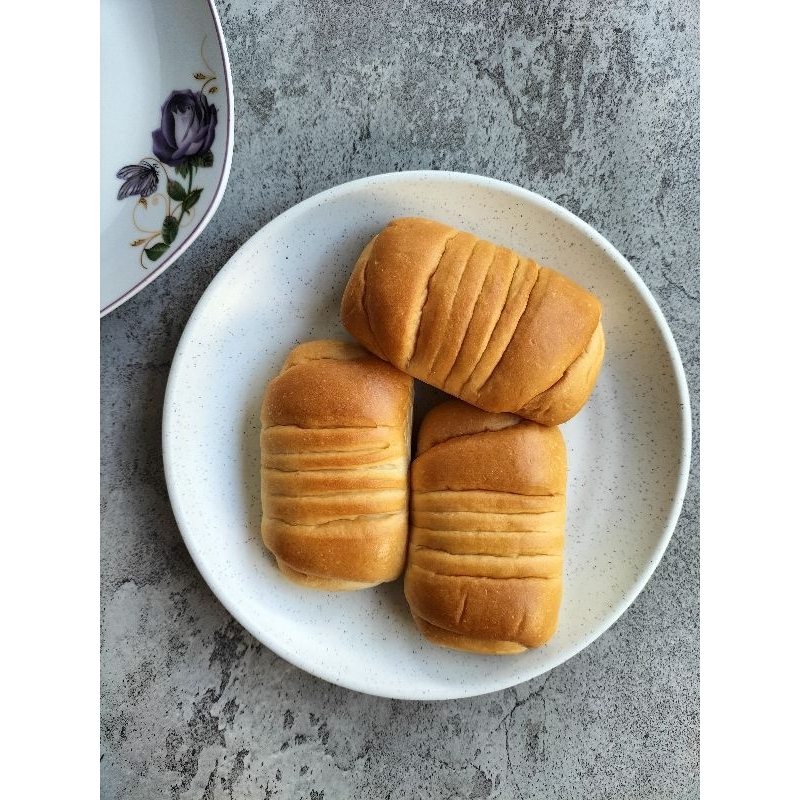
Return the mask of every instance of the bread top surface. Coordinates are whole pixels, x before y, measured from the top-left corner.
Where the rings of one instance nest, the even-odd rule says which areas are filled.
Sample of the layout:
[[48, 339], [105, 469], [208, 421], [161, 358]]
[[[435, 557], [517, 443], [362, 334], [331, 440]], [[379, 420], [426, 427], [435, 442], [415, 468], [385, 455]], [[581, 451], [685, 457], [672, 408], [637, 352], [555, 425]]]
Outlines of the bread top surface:
[[516, 425], [521, 421], [517, 415], [509, 413], [487, 413], [467, 403], [453, 399], [442, 402], [430, 409], [423, 419], [419, 429], [416, 454], [420, 455], [438, 444], [457, 437], [494, 430], [499, 430]]
[[370, 329], [386, 358], [400, 368], [405, 368], [413, 352], [421, 309], [420, 305], [415, 299], [427, 295], [427, 284], [442, 257], [448, 242], [456, 236], [459, 231], [432, 220], [411, 218], [394, 220], [370, 242], [367, 258], [359, 259], [361, 275], [358, 285], [363, 289], [360, 301], [366, 310]]
[[291, 425], [307, 428], [365, 427], [385, 426], [406, 427], [413, 389], [412, 378], [357, 345], [335, 340], [317, 340], [300, 344], [290, 352], [280, 373], [267, 385], [261, 411], [262, 426]]
[[[596, 344], [602, 309], [599, 299], [563, 275], [509, 249], [432, 220], [417, 218], [395, 218], [365, 247], [354, 268], [342, 299], [341, 318], [346, 328], [371, 351], [407, 373], [489, 412], [514, 412], [549, 425], [566, 421], [582, 407], [593, 388], [604, 352]], [[587, 350], [593, 361], [580, 371], [592, 380], [561, 380], [578, 359], [587, 360]], [[562, 381], [559, 391], [540, 397]]]
[[547, 427], [508, 413], [497, 414], [485, 412], [459, 400], [451, 399], [439, 404], [426, 415], [420, 427], [417, 454], [412, 466], [412, 490], [434, 491], [493, 491], [525, 496], [563, 496], [566, 490], [567, 458], [563, 435], [558, 427]]

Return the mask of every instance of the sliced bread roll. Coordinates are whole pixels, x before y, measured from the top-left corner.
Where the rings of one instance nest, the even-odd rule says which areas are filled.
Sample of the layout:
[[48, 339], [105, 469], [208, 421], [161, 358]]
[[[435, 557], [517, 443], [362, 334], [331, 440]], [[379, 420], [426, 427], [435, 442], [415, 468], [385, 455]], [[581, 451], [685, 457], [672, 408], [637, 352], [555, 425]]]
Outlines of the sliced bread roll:
[[401, 218], [393, 221], [364, 248], [348, 281], [341, 305], [341, 319], [347, 330], [369, 350], [409, 374], [471, 404], [490, 412], [511, 412], [546, 425], [561, 424], [576, 414], [590, 397], [600, 371], [605, 347], [600, 300], [562, 275], [517, 253], [435, 221], [419, 218]]
[[511, 414], [491, 414], [454, 399], [436, 406], [425, 417], [419, 431], [417, 454], [411, 467], [411, 535], [403, 588], [415, 622], [425, 637], [442, 646], [488, 654], [511, 654], [544, 644], [555, 633], [561, 601], [567, 465], [565, 444], [559, 428], [543, 426]]
[[261, 454], [262, 540], [275, 557], [280, 570], [289, 580], [307, 587], [329, 590], [355, 590], [394, 580], [403, 573], [408, 533], [408, 474], [413, 387], [412, 378], [357, 346], [335, 340], [305, 342], [291, 351], [281, 371], [267, 386], [261, 412]]

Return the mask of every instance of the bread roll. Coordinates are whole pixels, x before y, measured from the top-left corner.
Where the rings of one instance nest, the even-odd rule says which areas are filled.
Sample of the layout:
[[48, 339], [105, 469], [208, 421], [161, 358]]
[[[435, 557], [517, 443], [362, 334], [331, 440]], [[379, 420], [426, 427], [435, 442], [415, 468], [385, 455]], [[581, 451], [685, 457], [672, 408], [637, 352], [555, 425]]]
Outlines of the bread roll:
[[403, 589], [415, 621], [422, 634], [438, 645], [486, 654], [511, 654], [544, 644], [555, 633], [561, 600], [567, 467], [565, 443], [558, 427], [543, 426], [511, 414], [491, 414], [454, 399], [434, 407], [423, 420], [418, 437], [417, 454], [411, 466], [411, 536]]
[[261, 457], [262, 539], [274, 556], [282, 573], [290, 580], [307, 587], [329, 590], [358, 590], [400, 577], [404, 566], [408, 533], [408, 476], [413, 380], [357, 345], [325, 340], [305, 343], [291, 351], [281, 371], [267, 386], [261, 412]]
[[342, 299], [341, 320], [349, 332], [372, 352], [415, 377], [486, 411], [511, 412], [546, 425], [557, 425], [573, 417], [587, 401], [597, 379], [605, 350], [600, 301], [564, 276], [514, 252], [438, 222], [417, 218], [395, 219], [366, 246], [355, 265]]

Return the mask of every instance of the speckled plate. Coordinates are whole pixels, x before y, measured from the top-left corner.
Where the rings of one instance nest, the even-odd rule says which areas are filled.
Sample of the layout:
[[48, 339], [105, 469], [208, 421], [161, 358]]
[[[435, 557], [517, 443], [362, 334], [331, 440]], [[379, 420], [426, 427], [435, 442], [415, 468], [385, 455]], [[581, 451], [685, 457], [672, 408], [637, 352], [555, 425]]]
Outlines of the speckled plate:
[[233, 91], [225, 41], [213, 1], [205, 0], [101, 0], [100, 263], [100, 316], [109, 313], [141, 290], [177, 260], [202, 232], [218, 207], [227, 184], [233, 148]]
[[[257, 232], [216, 276], [191, 315], [174, 358], [165, 398], [163, 443], [166, 477], [176, 518], [187, 546], [203, 577], [231, 614], [261, 642], [292, 663], [328, 681], [366, 693], [395, 698], [428, 700], [466, 697], [502, 689], [533, 678], [570, 658], [609, 628], [640, 592], [661, 558], [676, 524], [687, 482], [690, 445], [690, 418], [686, 382], [674, 340], [654, 299], [633, 269], [607, 241], [571, 213], [527, 190], [490, 179], [457, 173], [411, 172], [369, 177], [328, 190], [293, 207]], [[283, 579], [260, 540], [259, 454], [259, 410], [265, 386], [294, 344], [317, 337], [349, 337], [339, 321], [338, 310], [344, 286], [360, 250], [390, 219], [403, 215], [429, 216], [528, 254], [571, 277], [603, 299], [607, 352], [597, 388], [583, 410], [563, 428], [569, 455], [568, 511], [563, 602], [557, 634], [545, 647], [515, 656], [479, 656], [438, 648], [421, 639], [407, 610], [400, 582], [356, 593], [321, 593], [298, 588]], [[437, 394], [418, 383], [417, 411], [434, 403]]]

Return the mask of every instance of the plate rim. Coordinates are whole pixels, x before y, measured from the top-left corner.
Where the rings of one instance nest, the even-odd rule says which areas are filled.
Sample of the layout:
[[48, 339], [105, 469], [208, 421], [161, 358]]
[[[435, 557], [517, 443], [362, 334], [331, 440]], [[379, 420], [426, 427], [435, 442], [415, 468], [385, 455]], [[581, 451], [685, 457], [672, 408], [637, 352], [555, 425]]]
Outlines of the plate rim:
[[[122, 305], [136, 295], [177, 261], [205, 229], [218, 209], [227, 187], [231, 168], [234, 145], [234, 96], [232, 75], [226, 41], [214, 0], [203, 0], [209, 10], [221, 56], [224, 76], [225, 94], [227, 101], [226, 130], [226, 145], [223, 166], [210, 205], [202, 216], [197, 221], [187, 236], [163, 262], [155, 266], [139, 281], [129, 288], [118, 297], [100, 308], [100, 319]], [[102, 276], [102, 261], [98, 278]]]
[[[442, 701], [475, 697], [503, 690], [533, 679], [568, 661], [606, 633], [630, 607], [647, 584], [660, 563], [673, 535], [685, 501], [690, 471], [692, 434], [691, 401], [685, 370], [671, 329], [658, 303], [643, 280], [626, 259], [602, 234], [572, 212], [536, 192], [500, 179], [473, 173], [444, 170], [410, 170], [369, 175], [332, 186], [308, 197], [278, 214], [246, 239], [211, 280], [193, 309], [174, 352], [167, 381], [162, 412], [162, 454], [168, 493], [176, 523], [195, 566], [219, 602], [257, 641], [294, 666], [329, 683], [367, 695], [407, 701]], [[429, 694], [399, 691], [391, 693], [374, 691], [348, 676], [319, 669], [313, 664], [303, 663], [280, 641], [266, 642], [237, 611], [224, 586], [214, 576], [185, 531], [188, 526], [174, 488], [174, 459], [171, 454], [170, 440], [173, 422], [170, 411], [177, 380], [175, 376], [201, 317], [213, 294], [212, 287], [240, 262], [251, 258], [260, 241], [270, 229], [338, 196], [357, 191], [374, 184], [437, 179], [480, 186], [505, 192], [540, 206], [573, 225], [609, 255], [630, 281], [654, 318], [672, 366], [678, 397], [678, 409], [681, 419], [681, 454], [676, 480], [676, 489], [657, 545], [650, 554], [649, 562], [592, 634], [553, 658], [552, 663], [543, 665], [515, 682], [489, 686], [477, 691], [472, 687], [460, 692], [458, 685], [448, 685], [447, 690]]]

